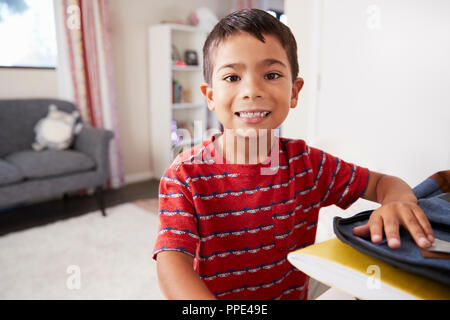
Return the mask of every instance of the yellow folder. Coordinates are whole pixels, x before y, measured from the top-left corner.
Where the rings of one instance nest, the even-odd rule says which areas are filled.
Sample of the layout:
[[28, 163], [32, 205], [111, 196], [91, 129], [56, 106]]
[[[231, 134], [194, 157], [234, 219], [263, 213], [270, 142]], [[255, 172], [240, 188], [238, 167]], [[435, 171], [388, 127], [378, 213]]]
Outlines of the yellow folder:
[[300, 270], [311, 277], [328, 285], [360, 299], [380, 299], [387, 300], [400, 299], [450, 300], [450, 286], [416, 274], [405, 271], [361, 252], [335, 238], [297, 250], [288, 254], [288, 261]]

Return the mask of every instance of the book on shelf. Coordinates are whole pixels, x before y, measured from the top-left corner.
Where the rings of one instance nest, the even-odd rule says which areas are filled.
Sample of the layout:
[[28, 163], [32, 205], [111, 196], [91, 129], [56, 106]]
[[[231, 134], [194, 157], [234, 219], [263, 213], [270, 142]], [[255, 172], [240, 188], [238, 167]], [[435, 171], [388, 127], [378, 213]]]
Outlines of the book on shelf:
[[181, 103], [183, 100], [183, 88], [179, 81], [175, 80], [173, 80], [172, 83], [172, 103]]
[[172, 83], [172, 102], [173, 106], [181, 106], [181, 108], [185, 107], [189, 107], [198, 106], [198, 104], [193, 104], [192, 102], [190, 89], [182, 86], [180, 82], [177, 80], [173, 80]]
[[333, 239], [312, 245], [289, 253], [287, 257], [288, 261], [301, 271], [313, 278], [329, 286], [361, 299], [403, 300], [410, 299], [441, 300], [450, 300], [450, 286], [416, 274], [405, 271], [359, 251], [333, 237]]

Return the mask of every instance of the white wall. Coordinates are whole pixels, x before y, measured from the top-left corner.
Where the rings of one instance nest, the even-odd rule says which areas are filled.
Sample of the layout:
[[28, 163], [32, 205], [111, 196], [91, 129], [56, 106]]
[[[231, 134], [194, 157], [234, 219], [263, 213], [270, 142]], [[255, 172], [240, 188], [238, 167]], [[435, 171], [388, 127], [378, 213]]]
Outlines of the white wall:
[[46, 97], [57, 98], [58, 96], [57, 78], [56, 71], [52, 69], [36, 69], [14, 68], [0, 68], [0, 99], [21, 98], [35, 98]]
[[315, 120], [315, 110], [317, 95], [318, 74], [319, 72], [318, 68], [319, 62], [318, 57], [320, 37], [320, 0], [285, 0], [285, 14], [287, 15], [288, 25], [297, 41], [297, 50], [299, 66], [299, 77], [304, 78], [304, 85], [299, 95], [298, 104], [295, 109], [291, 109], [288, 117], [282, 125], [282, 135], [286, 137], [299, 138], [309, 141], [314, 136]]
[[[285, 132], [306, 138], [313, 144], [345, 159], [384, 173], [397, 175], [413, 186], [438, 170], [450, 169], [450, 43], [450, 2], [445, 0], [336, 0], [286, 0], [288, 20], [299, 44], [299, 56], [302, 75], [305, 79], [305, 91], [301, 94], [300, 110], [285, 126]], [[301, 130], [295, 129], [299, 124], [303, 125]]]

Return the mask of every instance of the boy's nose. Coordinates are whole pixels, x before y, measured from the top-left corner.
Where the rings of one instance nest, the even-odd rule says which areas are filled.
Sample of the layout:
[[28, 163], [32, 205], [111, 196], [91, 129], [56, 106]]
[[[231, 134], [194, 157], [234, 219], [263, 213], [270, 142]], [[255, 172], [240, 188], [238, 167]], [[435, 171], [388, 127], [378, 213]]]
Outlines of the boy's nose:
[[263, 96], [263, 90], [258, 80], [254, 79], [249, 79], [245, 81], [241, 95], [242, 99], [247, 100], [253, 100], [264, 97]]

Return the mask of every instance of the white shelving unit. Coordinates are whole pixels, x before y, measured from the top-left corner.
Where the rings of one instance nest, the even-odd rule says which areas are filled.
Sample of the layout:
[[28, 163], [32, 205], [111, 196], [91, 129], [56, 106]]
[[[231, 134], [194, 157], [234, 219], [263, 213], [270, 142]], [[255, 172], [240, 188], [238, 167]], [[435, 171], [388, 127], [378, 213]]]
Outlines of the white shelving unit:
[[[178, 153], [202, 142], [206, 130], [210, 128], [219, 128], [219, 123], [214, 113], [209, 111], [204, 97], [200, 91], [199, 85], [203, 80], [202, 65], [203, 61], [202, 52], [203, 44], [207, 36], [207, 31], [192, 26], [172, 24], [160, 24], [149, 27], [149, 45], [150, 121], [150, 134], [152, 161], [155, 176], [160, 178]], [[194, 50], [197, 54], [198, 65], [189, 65], [183, 66], [175, 65], [173, 59], [184, 60], [185, 50]], [[182, 98], [174, 99], [174, 81], [181, 85], [183, 94], [175, 96]], [[172, 122], [176, 120], [177, 128], [185, 130], [178, 130], [178, 134], [173, 133]], [[180, 137], [186, 130], [190, 130], [190, 137], [185, 137], [180, 141]], [[201, 131], [196, 127], [198, 131], [194, 133], [194, 122], [200, 123]]]

